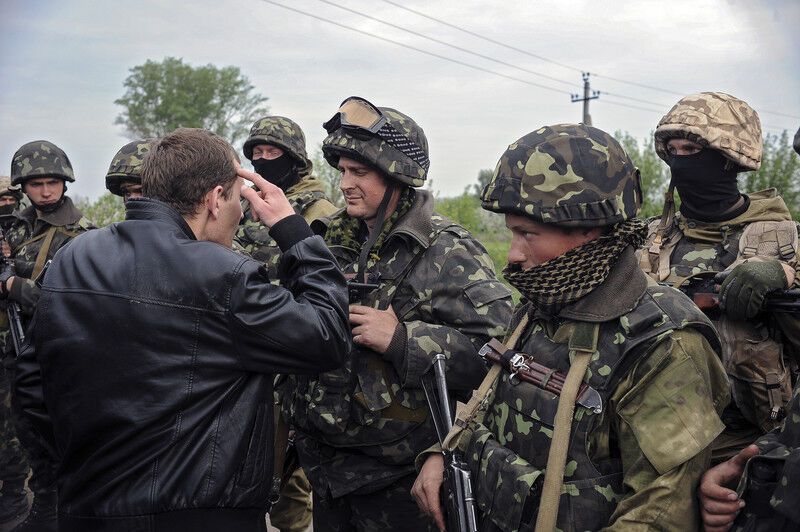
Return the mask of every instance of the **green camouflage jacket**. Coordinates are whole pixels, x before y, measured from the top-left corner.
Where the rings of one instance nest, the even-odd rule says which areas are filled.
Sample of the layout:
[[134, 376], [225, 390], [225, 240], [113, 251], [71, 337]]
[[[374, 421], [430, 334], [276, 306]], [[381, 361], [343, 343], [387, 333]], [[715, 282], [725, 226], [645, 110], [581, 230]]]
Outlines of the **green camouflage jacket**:
[[[650, 528], [666, 530], [693, 530], [698, 518], [694, 489], [708, 463], [710, 452], [706, 448], [723, 427], [718, 415], [729, 399], [724, 372], [717, 357], [718, 339], [708, 319], [684, 296], [672, 288], [656, 285], [639, 270], [633, 250], [629, 246], [600, 287], [560, 311], [557, 316], [544, 315], [525, 302], [518, 307], [508, 331], [512, 331], [527, 313], [532, 318], [514, 348], [533, 357], [541, 364], [564, 373], [569, 372], [573, 342], [598, 326], [597, 342], [584, 381], [598, 391], [603, 400], [601, 413], [576, 404], [557, 522], [559, 531]], [[481, 531], [534, 530], [559, 396], [526, 382], [518, 382], [503, 370], [478, 415], [457, 442], [470, 466], [477, 505], [482, 521]]]
[[[246, 253], [256, 260], [265, 264], [270, 279], [278, 282], [277, 269], [281, 253], [277, 244], [269, 235], [269, 229], [259, 221], [254, 221], [251, 216], [249, 203], [243, 199], [242, 204], [244, 215], [233, 241]], [[339, 209], [328, 200], [323, 183], [318, 179], [312, 176], [306, 176], [286, 191], [286, 196], [296, 213], [302, 215], [309, 224], [316, 219], [329, 216], [335, 213]]]
[[745, 473], [740, 484], [739, 492], [746, 502], [746, 506], [738, 517], [733, 530], [737, 531], [768, 532], [784, 532], [800, 530], [800, 380], [794, 387], [793, 398], [789, 406], [789, 413], [782, 426], [763, 436], [756, 442], [760, 450], [759, 454], [748, 462]]
[[[722, 341], [723, 361], [731, 383], [732, 403], [723, 415], [727, 430], [715, 444], [715, 462], [727, 458], [763, 434], [780, 425], [782, 418], [772, 419], [769, 414], [773, 406], [782, 407], [790, 400], [792, 387], [790, 378], [789, 359], [800, 362], [800, 318], [787, 313], [764, 313], [754, 320], [742, 321], [733, 320], [724, 314], [711, 317]], [[741, 238], [749, 226], [758, 222], [788, 223], [789, 228], [800, 227], [792, 221], [791, 215], [784, 202], [774, 189], [749, 194], [750, 204], [746, 212], [729, 221], [710, 223], [688, 219], [677, 213], [661, 249], [673, 248], [669, 256], [669, 276], [665, 279], [658, 279], [658, 268], [654, 253], [648, 253], [658, 225], [658, 220], [651, 221], [649, 240], [642, 251], [641, 264], [655, 278], [674, 286], [681, 284], [688, 277], [706, 272], [721, 272], [738, 264], [745, 247]], [[797, 269], [796, 247], [778, 257]], [[769, 396], [766, 375], [772, 375], [780, 385], [775, 395]], [[774, 235], [767, 235], [767, 239], [776, 240]]]
[[[51, 259], [59, 249], [75, 236], [94, 227], [75, 206], [69, 197], [65, 197], [63, 205], [54, 212], [38, 217], [33, 205], [18, 213], [18, 219], [6, 236], [12, 253], [17, 277], [9, 294], [9, 298], [18, 302], [24, 314], [31, 315], [35, 309], [39, 295], [39, 291], [34, 282], [35, 278], [41, 271], [41, 267], [34, 272], [38, 260], [42, 267]], [[45, 245], [49, 245], [41, 258], [40, 253]]]
[[[385, 309], [391, 305], [405, 331], [405, 347], [382, 356], [365, 348], [354, 348], [341, 369], [308, 378], [294, 376], [286, 381], [294, 393], [284, 393], [283, 411], [302, 435], [296, 440], [301, 463], [317, 493], [339, 497], [351, 492], [365, 493], [378, 490], [414, 472], [414, 457], [437, 439], [421, 386], [421, 378], [431, 367], [434, 354], [442, 353], [446, 355], [450, 389], [463, 394], [477, 386], [486, 370], [476, 350], [491, 337], [502, 337], [511, 314], [510, 291], [496, 279], [493, 264], [485, 249], [464, 228], [433, 212], [433, 199], [428, 191], [414, 189], [410, 210], [394, 224], [380, 248], [371, 255], [376, 267], [368, 271], [379, 274], [379, 287], [350, 302]], [[345, 275], [353, 273], [358, 260], [356, 250], [341, 246], [330, 246]], [[326, 239], [328, 243], [346, 218], [344, 211], [327, 222]], [[315, 230], [324, 224], [316, 223]]]

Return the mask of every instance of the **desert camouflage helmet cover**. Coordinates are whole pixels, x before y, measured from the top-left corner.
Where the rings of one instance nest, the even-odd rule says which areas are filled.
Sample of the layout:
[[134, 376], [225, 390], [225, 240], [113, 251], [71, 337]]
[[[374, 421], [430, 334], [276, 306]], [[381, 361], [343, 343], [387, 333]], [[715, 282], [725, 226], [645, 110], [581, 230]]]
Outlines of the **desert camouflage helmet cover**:
[[75, 182], [72, 166], [65, 152], [53, 143], [43, 140], [28, 142], [18, 149], [13, 157], [11, 167], [11, 180], [13, 185], [19, 185], [30, 179], [44, 177], [55, 177], [71, 182]]
[[745, 102], [731, 95], [719, 92], [704, 92], [683, 97], [660, 121], [654, 134], [655, 148], [661, 159], [667, 160], [666, 143], [673, 138], [685, 138], [721, 152], [729, 159], [739, 165], [742, 170], [758, 170], [762, 157], [762, 132], [760, 120], [756, 111]]
[[268, 116], [258, 120], [253, 124], [248, 138], [243, 145], [243, 152], [248, 160], [252, 160], [253, 148], [257, 145], [266, 143], [274, 145], [282, 149], [298, 162], [298, 172], [301, 178], [311, 173], [313, 166], [307, 155], [304, 133], [297, 123], [288, 118], [280, 116]]
[[[339, 156], [343, 156], [365, 162], [375, 167], [388, 176], [407, 185], [418, 188], [424, 184], [428, 171], [415, 161], [382, 139], [376, 136], [370, 136], [363, 139], [353, 135], [340, 127], [332, 132], [324, 139], [322, 148], [325, 159], [335, 169], [338, 165]], [[423, 130], [415, 121], [408, 116], [396, 110], [385, 107], [378, 107], [391, 125], [422, 149], [429, 157], [427, 139]]]
[[141, 166], [145, 155], [151, 148], [153, 141], [150, 139], [135, 140], [123, 146], [114, 157], [106, 175], [106, 188], [115, 195], [123, 196], [120, 186], [123, 182], [128, 182], [141, 183]]
[[561, 124], [543, 127], [526, 135], [510, 145], [497, 164], [493, 177], [482, 193], [482, 207], [490, 211], [527, 216], [544, 223], [551, 223], [569, 227], [597, 227], [611, 225], [635, 217], [641, 204], [641, 192], [639, 172], [620, 144], [612, 137], [599, 129], [581, 124]]
[[11, 178], [8, 176], [0, 176], [0, 196], [6, 195], [10, 195], [14, 197], [18, 200], [20, 200], [22, 196], [19, 186], [13, 185], [11, 183]]

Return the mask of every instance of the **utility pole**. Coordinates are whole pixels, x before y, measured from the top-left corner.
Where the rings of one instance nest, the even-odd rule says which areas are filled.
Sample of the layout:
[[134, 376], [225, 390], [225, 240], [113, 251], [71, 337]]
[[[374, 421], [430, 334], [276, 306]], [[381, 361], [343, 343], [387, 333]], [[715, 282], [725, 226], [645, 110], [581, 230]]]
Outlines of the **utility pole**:
[[590, 88], [590, 84], [589, 80], [590, 74], [589, 72], [582, 73], [582, 78], [584, 82], [584, 93], [581, 99], [579, 94], [571, 94], [571, 99], [572, 103], [579, 102], [583, 102], [583, 118], [582, 123], [586, 125], [592, 125], [591, 117], [589, 113], [589, 101], [600, 97], [600, 91], [592, 91]]

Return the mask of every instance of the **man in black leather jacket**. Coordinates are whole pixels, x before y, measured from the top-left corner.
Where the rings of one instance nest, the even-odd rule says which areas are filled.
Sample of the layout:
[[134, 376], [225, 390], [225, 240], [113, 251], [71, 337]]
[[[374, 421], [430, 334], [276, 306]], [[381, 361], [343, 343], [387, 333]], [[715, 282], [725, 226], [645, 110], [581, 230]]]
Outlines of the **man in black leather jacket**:
[[[265, 513], [272, 476], [273, 373], [315, 373], [336, 368], [350, 348], [345, 280], [320, 237], [314, 236], [301, 216], [297, 216], [279, 188], [239, 167], [226, 141], [204, 130], [181, 129], [156, 142], [142, 166], [144, 198], [128, 201], [125, 221], [80, 236], [58, 254], [45, 276], [30, 345], [18, 361], [17, 386], [19, 405], [59, 461], [59, 525], [61, 531], [246, 531], [265, 530]], [[262, 265], [229, 249], [240, 217], [240, 190], [283, 251], [279, 272], [281, 287], [269, 283]], [[255, 182], [261, 193], [244, 186], [243, 177]]]

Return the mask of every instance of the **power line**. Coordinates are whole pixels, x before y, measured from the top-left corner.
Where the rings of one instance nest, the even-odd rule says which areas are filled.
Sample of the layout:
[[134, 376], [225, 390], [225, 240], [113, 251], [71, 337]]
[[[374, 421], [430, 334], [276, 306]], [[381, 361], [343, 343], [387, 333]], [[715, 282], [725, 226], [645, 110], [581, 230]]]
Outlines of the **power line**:
[[450, 23], [405, 6], [391, 0], [383, 0], [383, 1], [396, 7], [434, 21], [444, 25], [468, 34], [486, 41], [518, 52], [567, 69], [583, 73], [583, 69], [577, 68], [533, 53], [493, 39]]
[[[400, 4], [392, 0], [383, 0], [384, 2], [406, 11], [439, 23], [467, 34], [502, 47], [533, 57], [542, 61], [557, 65], [571, 70], [583, 73], [585, 70], [572, 66], [496, 40], [454, 24]], [[682, 97], [687, 95], [684, 92], [680, 92], [660, 87], [624, 79], [591, 72], [596, 77], [605, 79], [616, 82]], [[800, 120], [800, 116], [768, 110], [760, 110], [761, 113], [770, 114]], [[633, 98], [617, 95], [619, 97], [633, 99]], [[604, 95], [609, 93], [602, 91]]]
[[480, 71], [501, 77], [561, 94], [571, 94], [564, 90], [544, 85], [505, 74], [475, 65], [422, 49], [362, 30], [333, 21], [329, 19], [288, 6], [277, 2], [273, 0], [260, 0], [263, 2], [277, 6], [287, 10], [313, 18], [327, 23], [377, 39], [397, 45], [424, 54]]
[[468, 49], [424, 34], [375, 17], [362, 12], [339, 4], [328, 0], [319, 0], [320, 2], [380, 23], [445, 46], [509, 67], [537, 76], [574, 87], [579, 87], [579, 84], [538, 72], [477, 52]]

